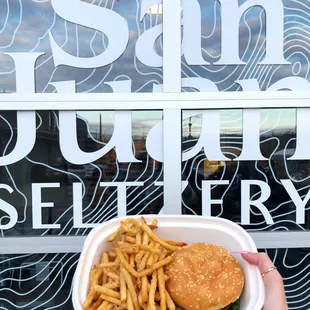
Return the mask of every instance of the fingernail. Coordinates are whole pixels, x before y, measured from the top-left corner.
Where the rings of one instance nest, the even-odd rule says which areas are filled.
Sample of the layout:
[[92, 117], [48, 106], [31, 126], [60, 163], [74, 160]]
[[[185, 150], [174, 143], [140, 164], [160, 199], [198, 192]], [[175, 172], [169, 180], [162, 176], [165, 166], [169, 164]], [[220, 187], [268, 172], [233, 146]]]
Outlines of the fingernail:
[[235, 254], [248, 254], [252, 252], [241, 250], [236, 250], [238, 251], [233, 251], [230, 253]]

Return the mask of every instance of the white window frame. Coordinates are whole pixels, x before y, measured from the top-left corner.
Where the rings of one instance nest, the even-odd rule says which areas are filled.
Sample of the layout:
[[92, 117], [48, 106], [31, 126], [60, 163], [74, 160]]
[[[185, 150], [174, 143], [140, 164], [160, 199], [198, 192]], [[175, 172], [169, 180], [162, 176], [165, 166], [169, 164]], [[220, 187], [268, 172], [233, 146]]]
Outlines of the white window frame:
[[[110, 110], [114, 111], [123, 110], [135, 111], [140, 110], [162, 110], [167, 126], [164, 130], [164, 204], [170, 207], [165, 209], [165, 213], [181, 214], [181, 152], [182, 110], [217, 109], [250, 109], [273, 108], [297, 108], [310, 109], [310, 92], [230, 92], [228, 93], [163, 93], [151, 94], [147, 93], [129, 94], [30, 94], [23, 95], [15, 94], [5, 94], [0, 97], [0, 110], [27, 111], [57, 110], [90, 111], [102, 110], [103, 111]], [[81, 251], [86, 236], [57, 236], [47, 237], [16, 237], [0, 238], [0, 254], [47, 253], [71, 253]], [[251, 233], [259, 248], [310, 248], [310, 232], [292, 231], [288, 232], [255, 232]], [[176, 149], [179, 150], [179, 157], [175, 159]], [[180, 135], [180, 139], [175, 139], [176, 132]], [[170, 183], [173, 177], [173, 184]], [[177, 130], [172, 130], [175, 126]], [[178, 164], [173, 164], [178, 160]]]

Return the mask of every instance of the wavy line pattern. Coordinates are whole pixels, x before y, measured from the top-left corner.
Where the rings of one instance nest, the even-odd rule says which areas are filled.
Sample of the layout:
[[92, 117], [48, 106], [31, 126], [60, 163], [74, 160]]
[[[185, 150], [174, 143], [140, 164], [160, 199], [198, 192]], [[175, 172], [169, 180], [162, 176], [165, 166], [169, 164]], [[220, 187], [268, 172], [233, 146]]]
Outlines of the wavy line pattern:
[[305, 249], [270, 249], [265, 251], [271, 258], [275, 264], [278, 268], [284, 280], [284, 282], [289, 309], [310, 309], [310, 302], [309, 285], [310, 277], [309, 279], [310, 271], [308, 261], [310, 253], [309, 248]]
[[[37, 112], [37, 142], [33, 151], [19, 163], [0, 169], [0, 178], [2, 183], [9, 184], [14, 190], [12, 197], [1, 196], [18, 208], [19, 220], [14, 229], [7, 231], [1, 229], [1, 236], [62, 235], [83, 235], [88, 233], [89, 229], [73, 229], [72, 183], [77, 181], [83, 184], [83, 223], [95, 223], [102, 222], [117, 216], [117, 194], [115, 188], [99, 188], [100, 181], [143, 181], [146, 185], [141, 189], [133, 187], [127, 189], [128, 214], [151, 213], [158, 213], [162, 205], [162, 188], [154, 185], [156, 181], [162, 180], [162, 167], [146, 154], [144, 138], [152, 126], [162, 119], [158, 112], [146, 114], [144, 118], [133, 116], [133, 122], [135, 155], [142, 160], [141, 164], [119, 164], [113, 155], [109, 153], [110, 163], [98, 161], [84, 167], [68, 166], [60, 155], [58, 129], [58, 115], [54, 112]], [[0, 47], [4, 52], [11, 51], [43, 52], [47, 53], [38, 60], [35, 67], [37, 92], [56, 92], [48, 83], [55, 81], [76, 79], [77, 92], [111, 92], [111, 88], [104, 83], [109, 81], [132, 80], [132, 92], [152, 91], [153, 84], [162, 84], [162, 68], [152, 69], [142, 65], [135, 57], [135, 42], [146, 31], [156, 25], [160, 25], [162, 19], [160, 14], [149, 15], [140, 23], [140, 1], [134, 2], [124, 7], [116, 0], [100, 0], [86, 1], [90, 4], [113, 10], [119, 13], [128, 20], [130, 31], [130, 42], [124, 54], [114, 63], [105, 67], [93, 69], [73, 69], [69, 71], [60, 67], [54, 68], [48, 35], [49, 31], [53, 33], [58, 44], [65, 50], [76, 56], [89, 57], [99, 54], [107, 48], [107, 41], [104, 35], [98, 31], [75, 25], [63, 20], [53, 11], [50, 1], [38, 0], [9, 0], [0, 3], [1, 28], [0, 35]], [[71, 309], [71, 286], [72, 278], [79, 254], [30, 254], [26, 255], [9, 255], [0, 257], [0, 309]], [[53, 211], [42, 215], [44, 219], [55, 224], [61, 224], [61, 229], [32, 230], [30, 184], [36, 177], [43, 182], [61, 182], [60, 191], [47, 193], [46, 199], [57, 197]], [[103, 127], [104, 142], [99, 138], [99, 112], [85, 118], [85, 114], [78, 113], [78, 136], [82, 137], [79, 142], [82, 149], [88, 151], [104, 146], [113, 133], [113, 124]], [[16, 142], [16, 113], [0, 113], [1, 142], [0, 151], [4, 155], [10, 153]], [[0, 72], [0, 82], [5, 92], [15, 92], [15, 68], [2, 53], [0, 60], [4, 65]], [[161, 37], [156, 43], [156, 51], [162, 52]], [[8, 217], [1, 213], [0, 222], [4, 224]], [[107, 120], [110, 114], [102, 112], [103, 119]], [[31, 18], [32, 12], [37, 12], [36, 21]], [[20, 171], [31, 171], [24, 174]]]
[[[224, 204], [212, 206], [212, 215], [231, 219], [240, 224], [240, 180], [249, 178], [261, 180], [268, 183], [272, 190], [272, 197], [265, 203], [275, 223], [267, 226], [265, 220], [255, 207], [251, 209], [251, 226], [243, 226], [250, 231], [275, 231], [304, 230], [309, 229], [309, 204], [306, 205], [306, 225], [296, 224], [296, 211], [291, 199], [286, 195], [280, 182], [281, 178], [290, 179], [293, 183], [301, 197], [305, 197], [309, 189], [309, 162], [293, 162], [286, 160], [295, 148], [296, 132], [296, 111], [272, 110], [262, 112], [261, 123], [260, 143], [263, 154], [269, 158], [268, 162], [238, 162], [234, 164], [228, 163], [215, 172], [213, 167], [208, 165], [207, 159], [203, 151], [199, 152], [193, 159], [183, 163], [183, 180], [189, 181], [189, 186], [183, 194], [183, 214], [201, 214], [201, 180], [207, 179], [229, 180], [229, 186], [213, 186], [212, 191], [212, 199], [222, 199]], [[266, 51], [265, 26], [265, 14], [261, 8], [253, 8], [247, 11], [242, 17], [242, 36], [240, 36], [241, 58], [247, 61], [247, 66], [190, 66], [182, 58], [182, 77], [200, 77], [208, 79], [214, 82], [220, 91], [238, 91], [242, 89], [235, 81], [247, 79], [256, 79], [261, 90], [266, 90], [280, 79], [290, 76], [301, 77], [309, 81], [310, 37], [309, 10], [309, 1], [297, 1], [283, 1], [285, 7], [284, 38], [284, 50], [285, 58], [293, 64], [289, 66], [270, 65], [266, 66], [257, 65]], [[309, 249], [276, 249], [266, 251], [274, 260], [284, 279], [289, 309], [310, 309], [309, 279]], [[200, 0], [202, 16], [208, 16], [202, 22], [202, 49], [204, 58], [212, 63], [220, 58], [220, 34], [219, 3], [215, 1], [208, 2]], [[223, 111], [221, 118], [221, 149], [226, 156], [233, 158], [239, 155], [242, 149], [242, 111]], [[198, 141], [202, 129], [201, 117], [197, 116], [183, 121], [183, 151], [189, 151]], [[261, 190], [257, 189], [252, 194], [252, 199], [258, 198]], [[183, 91], [198, 91], [192, 88], [187, 88]], [[246, 1], [239, 1], [240, 5]]]
[[[305, 214], [306, 222], [302, 224], [296, 224], [296, 207], [282, 185], [280, 179], [288, 179], [292, 181], [302, 199], [304, 199], [309, 189], [308, 161], [291, 161], [287, 159], [295, 149], [296, 133], [296, 109], [279, 109], [275, 110], [261, 110], [261, 134], [260, 149], [268, 161], [244, 162], [208, 162], [203, 149], [192, 159], [183, 164], [183, 179], [189, 181], [191, 195], [183, 194], [183, 202], [186, 209], [185, 213], [202, 214], [201, 195], [201, 181], [206, 180], [229, 180], [229, 186], [213, 186], [212, 191], [212, 199], [222, 199], [224, 204], [214, 205], [212, 211], [214, 216], [219, 216], [234, 220], [240, 224], [241, 206], [241, 185], [240, 180], [247, 179], [260, 180], [269, 184], [272, 191], [270, 198], [264, 203], [274, 220], [274, 224], [268, 225], [260, 212], [254, 207], [251, 211], [251, 226], [244, 226], [250, 231], [272, 231], [281, 229], [290, 230], [309, 230], [309, 208], [307, 204]], [[235, 158], [239, 155], [242, 149], [242, 121], [236, 111], [221, 111], [221, 149], [225, 156]], [[201, 129], [201, 116], [197, 116], [183, 122], [183, 151], [189, 151], [198, 142]], [[258, 189], [251, 193], [251, 200], [258, 199], [261, 193]], [[232, 128], [232, 132], [226, 131]], [[206, 148], [211, 147], [206, 144]]]
[[1, 308], [10, 310], [17, 309], [69, 309], [72, 307], [71, 300], [71, 293], [72, 289], [71, 285], [72, 279], [79, 256], [79, 254], [41, 254], [35, 255], [29, 254], [27, 255], [13, 255], [1, 256], [0, 269], [0, 304]]

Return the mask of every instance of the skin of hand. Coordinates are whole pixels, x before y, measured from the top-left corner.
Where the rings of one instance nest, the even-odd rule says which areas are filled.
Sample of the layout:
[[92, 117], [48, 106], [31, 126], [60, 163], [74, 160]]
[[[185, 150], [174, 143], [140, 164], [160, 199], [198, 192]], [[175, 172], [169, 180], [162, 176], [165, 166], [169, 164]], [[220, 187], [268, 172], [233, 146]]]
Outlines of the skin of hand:
[[[288, 309], [282, 276], [280, 274], [277, 270], [273, 270], [265, 275], [263, 278], [265, 289], [265, 301], [264, 305], [263, 310], [286, 310]], [[265, 253], [246, 253], [241, 255], [248, 263], [252, 265], [257, 266], [260, 272], [263, 273], [270, 268], [274, 266], [273, 262], [270, 260], [269, 256]]]

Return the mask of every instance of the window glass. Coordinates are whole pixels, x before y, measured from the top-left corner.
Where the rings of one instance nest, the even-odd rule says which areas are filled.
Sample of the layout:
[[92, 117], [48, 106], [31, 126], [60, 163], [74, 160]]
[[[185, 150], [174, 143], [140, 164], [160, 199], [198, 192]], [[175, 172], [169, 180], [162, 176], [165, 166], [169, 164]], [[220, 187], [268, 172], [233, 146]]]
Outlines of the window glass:
[[212, 1], [196, 0], [191, 2], [183, 1], [183, 41], [182, 72], [182, 84], [184, 91], [247, 91], [270, 90], [274, 91], [287, 89], [298, 90], [309, 90], [309, 38], [308, 0], [291, 0], [273, 1], [269, 2], [244, 0], [226, 1], [210, 0]]
[[284, 280], [286, 295], [289, 309], [309, 309], [310, 302], [309, 285], [309, 266], [308, 261], [310, 252], [310, 248], [304, 248], [300, 249], [272, 249], [264, 250], [271, 258], [274, 262], [282, 276]]
[[0, 288], [0, 305], [2, 309], [14, 310], [15, 309], [25, 309], [29, 310], [40, 309], [73, 309], [71, 299], [72, 285], [72, 281], [77, 263], [79, 258], [79, 253], [72, 254], [34, 254], [12, 255], [0, 255], [0, 271], [1, 275]]
[[[72, 280], [79, 256], [79, 254], [25, 254], [21, 255], [0, 255], [0, 271], [1, 275], [0, 288], [0, 304], [3, 309], [13, 310], [18, 309], [52, 309], [56, 308], [63, 309], [73, 309], [71, 299], [72, 285]], [[310, 249], [306, 248], [302, 249], [277, 249], [259, 250], [268, 253], [282, 275], [284, 280], [289, 309], [294, 309], [305, 310], [309, 309], [310, 299], [308, 291], [309, 273], [308, 258], [310, 253]]]
[[[117, 92], [152, 92], [154, 85], [162, 84], [162, 5], [157, 5], [149, 7], [147, 1], [124, 1], [107, 0], [63, 1], [7, 0], [0, 3], [0, 82], [0, 92], [20, 92], [24, 93], [39, 92], [74, 92], [92, 92], [96, 93]], [[16, 80], [16, 71], [24, 73]], [[35, 84], [33, 85], [33, 73], [35, 71]], [[69, 84], [63, 83], [70, 80]]]
[[[0, 212], [1, 230], [2, 236], [61, 235], [83, 235], [88, 233], [90, 228], [97, 224], [119, 216], [160, 212], [162, 205], [163, 186], [155, 182], [163, 182], [163, 163], [151, 158], [153, 148], [160, 152], [161, 131], [157, 134], [151, 129], [162, 121], [162, 111], [113, 112], [101, 111], [65, 112], [44, 111], [36, 113], [37, 127], [35, 144], [29, 155], [12, 164], [0, 167], [1, 199], [9, 205], [9, 214], [2, 207]], [[10, 155], [16, 146], [16, 112], [2, 112], [0, 116], [0, 155]], [[76, 129], [66, 125], [72, 121], [76, 121]], [[14, 212], [17, 212], [17, 221], [14, 222]], [[60, 132], [58, 126], [64, 126]]]
[[[304, 140], [306, 128], [300, 123], [300, 130], [297, 136], [297, 109], [290, 109], [234, 110], [200, 111], [189, 111], [183, 112], [183, 135], [182, 139], [183, 153], [183, 181], [186, 187], [183, 193], [183, 214], [211, 215], [222, 217], [235, 221], [251, 231], [304, 230], [310, 228], [310, 219], [308, 195], [309, 189], [309, 160], [306, 153], [302, 157], [300, 151]], [[300, 109], [298, 113], [307, 113], [307, 110]]]

